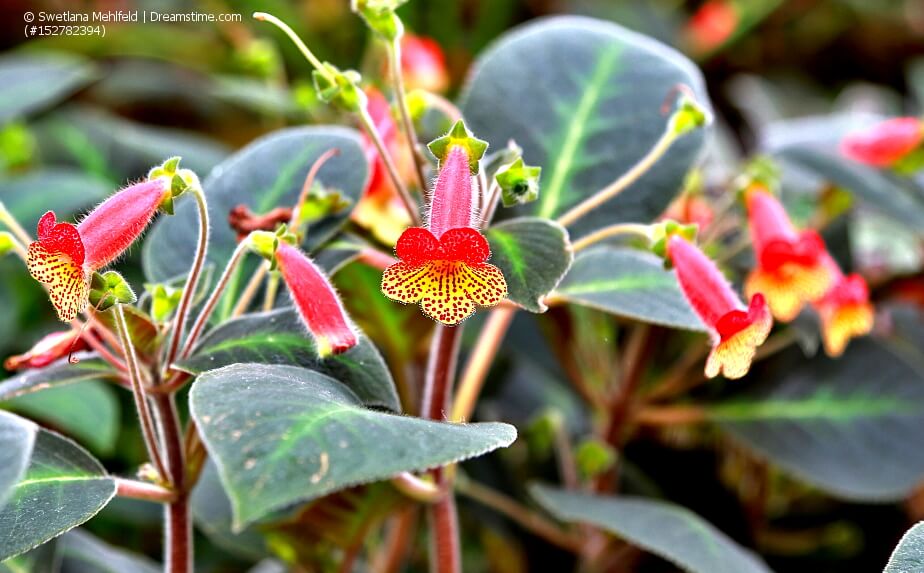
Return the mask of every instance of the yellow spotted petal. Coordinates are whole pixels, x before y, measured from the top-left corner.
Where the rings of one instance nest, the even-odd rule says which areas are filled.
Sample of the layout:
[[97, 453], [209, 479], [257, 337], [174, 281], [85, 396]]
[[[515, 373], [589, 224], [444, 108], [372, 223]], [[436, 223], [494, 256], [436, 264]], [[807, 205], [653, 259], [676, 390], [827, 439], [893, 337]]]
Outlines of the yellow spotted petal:
[[29, 246], [27, 261], [29, 271], [34, 278], [47, 286], [50, 298], [61, 321], [68, 322], [75, 319], [78, 313], [84, 309], [88, 302], [89, 284], [82, 267], [75, 264], [67, 254], [49, 251], [39, 242], [34, 242]]

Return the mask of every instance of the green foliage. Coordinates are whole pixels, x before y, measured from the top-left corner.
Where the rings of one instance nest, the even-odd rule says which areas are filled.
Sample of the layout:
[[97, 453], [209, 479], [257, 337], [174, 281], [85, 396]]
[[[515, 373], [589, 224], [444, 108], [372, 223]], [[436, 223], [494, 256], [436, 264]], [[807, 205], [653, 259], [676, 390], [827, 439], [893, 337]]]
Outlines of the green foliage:
[[0, 120], [1, 125], [12, 119], [20, 119], [29, 114], [40, 111], [65, 98], [97, 77], [97, 71], [94, 65], [90, 62], [72, 55], [47, 53], [30, 55], [20, 54], [11, 54], [0, 59]]
[[918, 573], [924, 570], [924, 522], [919, 522], [905, 533], [892, 555], [883, 573]]

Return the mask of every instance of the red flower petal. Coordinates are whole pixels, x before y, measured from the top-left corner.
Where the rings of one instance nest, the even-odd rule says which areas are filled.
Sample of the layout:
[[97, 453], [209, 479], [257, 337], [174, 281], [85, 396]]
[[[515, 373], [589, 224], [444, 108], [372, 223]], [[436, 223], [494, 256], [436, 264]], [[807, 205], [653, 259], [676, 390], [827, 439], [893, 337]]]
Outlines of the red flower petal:
[[74, 225], [67, 223], [57, 223], [55, 214], [49, 210], [40, 220], [37, 227], [39, 240], [28, 245], [27, 265], [33, 278], [47, 286], [51, 302], [55, 307], [60, 320], [68, 322], [76, 318], [77, 314], [86, 307], [89, 290], [88, 279], [83, 268], [85, 253], [80, 234]]
[[439, 240], [427, 229], [420, 227], [410, 227], [403, 232], [396, 243], [395, 252], [398, 258], [410, 264], [418, 264], [427, 261], [442, 258], [442, 253]]
[[471, 265], [485, 262], [490, 256], [490, 249], [486, 239], [475, 229], [468, 227], [460, 227], [451, 229], [445, 232], [440, 239], [440, 246], [446, 260], [461, 261]]
[[878, 167], [886, 167], [893, 164], [915, 149], [924, 139], [924, 126], [918, 118], [911, 117], [895, 118], [879, 123], [864, 131], [853, 133], [844, 138], [841, 144], [841, 152], [847, 157], [859, 162]]

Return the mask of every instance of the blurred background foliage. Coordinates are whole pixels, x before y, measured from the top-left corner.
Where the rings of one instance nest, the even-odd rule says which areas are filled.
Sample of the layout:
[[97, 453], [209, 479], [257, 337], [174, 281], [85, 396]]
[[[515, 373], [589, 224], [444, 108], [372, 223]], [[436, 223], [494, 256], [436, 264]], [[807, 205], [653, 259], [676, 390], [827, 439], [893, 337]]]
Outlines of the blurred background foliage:
[[[170, 155], [183, 155], [184, 165], [205, 174], [233, 150], [286, 124], [343, 122], [317, 100], [309, 83], [309, 66], [291, 45], [249, 19], [254, 10], [270, 11], [291, 24], [320, 57], [379, 78], [384, 57], [369, 40], [364, 24], [350, 12], [348, 0], [202, 0], [198, 2], [123, 0], [87, 2], [5, 0], [0, 8], [0, 47], [8, 56], [53, 53], [75, 60], [62, 69], [28, 70], [19, 82], [0, 86], [0, 198], [30, 231], [46, 208], [76, 215]], [[450, 97], [459, 93], [473, 58], [505, 30], [536, 17], [560, 13], [586, 14], [613, 21], [677, 47], [701, 66], [720, 121], [709, 159], [720, 174], [774, 133], [767, 126], [791, 118], [851, 111], [876, 115], [921, 114], [924, 97], [924, 2], [917, 0], [734, 0], [734, 21], [693, 0], [413, 0], [400, 11], [410, 31], [434, 38], [446, 52], [451, 79]], [[732, 535], [747, 528], [749, 499], [771, 515], [756, 544], [775, 570], [783, 572], [867, 572], [880, 570], [910, 518], [924, 518], [924, 492], [901, 504], [871, 505], [837, 501], [767, 468], [758, 468], [772, 477], [768, 492], [737, 480], [754, 461], [726, 440], [723, 453], [688, 445], [697, 441], [681, 426], [666, 436], [641, 435], [626, 451], [625, 478], [631, 491], [662, 494], [689, 507]], [[541, 318], [520, 314], [493, 377], [506, 383], [493, 386], [481, 409], [483, 417], [505, 419], [525, 429], [546, 404], [556, 404], [572, 433], [579, 436], [590, 424], [580, 402], [564, 384], [562, 368], [587, 368], [609, 359], [617, 326], [613, 318], [577, 308], [560, 308]], [[1, 405], [65, 430], [98, 455], [113, 472], [130, 472], [144, 457], [128, 397], [98, 382], [85, 382], [6, 402]], [[74, 10], [140, 9], [241, 13], [242, 22], [218, 24], [108, 24], [106, 37], [24, 38], [23, 12]], [[523, 534], [483, 507], [466, 504], [463, 520], [483, 526], [466, 560], [468, 571], [522, 571], [532, 562], [558, 571], [569, 558]], [[16, 259], [0, 259], [0, 356], [22, 352], [57, 325], [50, 304]], [[159, 510], [155, 505], [118, 499], [88, 526], [101, 537], [155, 557], [160, 547]], [[534, 474], [555, 473], [537, 429], [502, 455], [504, 466], [483, 460], [469, 465], [471, 473], [506, 490], [528, 476], [504, 473], [504, 467]], [[905, 299], [924, 303], [920, 240], [882, 241], [884, 222], [870, 219], [872, 248], [904, 269]], [[204, 571], [238, 571], [264, 552], [237, 541], [234, 554], [214, 544], [221, 531], [196, 546]], [[351, 311], [362, 325], [408, 321], [404, 311], [357, 299]], [[541, 333], [569, 332], [577, 356], [558, 364]], [[346, 297], [379, 279], [367, 269], [353, 266], [339, 277]], [[47, 91], [47, 101], [36, 109], [16, 110], [17, 90]], [[143, 284], [137, 247], [121, 270], [133, 284]], [[421, 349], [396, 343], [385, 354], [413, 354]], [[654, 559], [644, 572], [673, 570]], [[69, 550], [79, 551], [80, 541], [68, 542]], [[425, 570], [419, 555], [411, 565]]]

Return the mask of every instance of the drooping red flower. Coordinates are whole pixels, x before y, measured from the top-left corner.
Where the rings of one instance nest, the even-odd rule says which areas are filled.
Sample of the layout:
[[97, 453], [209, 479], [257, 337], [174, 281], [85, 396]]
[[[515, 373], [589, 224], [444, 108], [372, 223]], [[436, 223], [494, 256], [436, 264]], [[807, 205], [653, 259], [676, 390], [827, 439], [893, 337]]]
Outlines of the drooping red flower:
[[86, 307], [91, 274], [106, 266], [128, 249], [150, 223], [161, 204], [170, 194], [169, 181], [159, 178], [131, 186], [112, 195], [92, 212], [78, 225], [57, 221], [53, 210], [44, 214], [37, 225], [38, 240], [30, 244], [28, 251], [28, 267], [33, 277], [47, 286], [51, 300], [61, 320], [67, 322], [72, 320]]
[[842, 140], [840, 148], [843, 155], [858, 162], [877, 167], [889, 167], [905, 157], [919, 146], [924, 140], [924, 124], [919, 118], [911, 117], [903, 117], [886, 120], [867, 129], [849, 134]]
[[476, 306], [494, 306], [507, 296], [507, 287], [503, 274], [498, 268], [486, 262], [491, 254], [487, 240], [472, 226], [473, 212], [473, 198], [469, 154], [463, 146], [452, 146], [443, 161], [431, 201], [428, 228], [413, 227], [406, 229], [397, 242], [396, 251], [399, 262], [388, 267], [383, 274], [382, 291], [387, 297], [405, 303], [419, 303], [424, 313], [443, 324], [455, 325], [474, 313]]
[[[361, 226], [369, 229], [379, 240], [393, 245], [401, 231], [410, 224], [410, 218], [387, 171], [384, 161], [370, 138], [363, 132], [362, 143], [370, 171], [370, 175], [363, 197], [352, 213], [352, 219]], [[413, 177], [413, 164], [391, 111], [389, 103], [382, 93], [373, 88], [366, 90], [368, 101], [368, 110], [376, 130], [389, 153], [395, 160], [399, 173], [403, 179], [407, 180]]]
[[698, 52], [708, 52], [720, 46], [728, 40], [738, 26], [739, 16], [734, 6], [726, 0], [709, 0], [703, 4], [691, 17], [686, 26], [686, 34], [692, 49]]
[[773, 319], [763, 295], [758, 293], [751, 297], [750, 304], [746, 307], [717, 267], [701, 250], [679, 235], [674, 235], [667, 242], [667, 255], [674, 266], [680, 287], [691, 306], [707, 327], [712, 338], [713, 348], [707, 359], [705, 370], [706, 376], [712, 378], [723, 372], [725, 377], [732, 379], [740, 378], [748, 372], [757, 348], [765, 341], [772, 327]]
[[86, 345], [80, 337], [80, 332], [74, 328], [70, 330], [50, 333], [42, 338], [29, 350], [22, 354], [8, 357], [4, 363], [4, 367], [11, 371], [25, 369], [42, 368], [71, 353], [85, 349]]
[[275, 259], [283, 279], [290, 291], [299, 313], [315, 341], [318, 354], [323, 357], [344, 352], [356, 345], [358, 341], [356, 332], [335, 290], [323, 273], [306, 255], [297, 248], [284, 242], [280, 242], [275, 253]]
[[841, 355], [852, 338], [868, 334], [872, 329], [874, 321], [874, 311], [869, 299], [869, 290], [865, 279], [857, 274], [845, 275], [833, 258], [827, 255], [824, 262], [834, 278], [828, 291], [814, 305], [820, 317], [822, 325], [822, 338], [825, 350], [828, 355], [834, 357]]
[[402, 39], [401, 65], [406, 86], [408, 90], [419, 89], [438, 93], [446, 91], [449, 86], [449, 77], [447, 69], [445, 55], [437, 42], [430, 38], [406, 33]]
[[757, 266], [749, 275], [745, 283], [745, 292], [750, 297], [761, 292], [766, 298], [774, 317], [783, 321], [791, 321], [797, 316], [806, 303], [816, 300], [824, 294], [833, 280], [831, 272], [825, 263], [826, 249], [823, 239], [813, 230], [796, 231], [781, 203], [765, 187], [755, 184], [745, 192], [752, 243], [757, 259]]

